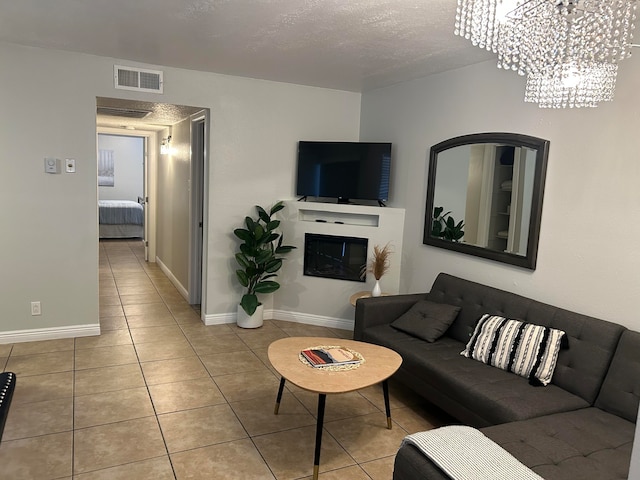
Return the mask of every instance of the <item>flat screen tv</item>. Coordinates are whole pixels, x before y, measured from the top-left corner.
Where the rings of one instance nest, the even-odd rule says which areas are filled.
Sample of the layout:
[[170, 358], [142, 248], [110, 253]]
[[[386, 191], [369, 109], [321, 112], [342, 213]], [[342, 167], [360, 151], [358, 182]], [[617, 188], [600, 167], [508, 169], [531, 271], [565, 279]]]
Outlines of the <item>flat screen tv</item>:
[[337, 198], [340, 203], [347, 203], [351, 200], [369, 200], [383, 202], [389, 199], [389, 182], [391, 158], [391, 143], [336, 142], [300, 141], [298, 145], [297, 180], [296, 195], [304, 197], [322, 197]]

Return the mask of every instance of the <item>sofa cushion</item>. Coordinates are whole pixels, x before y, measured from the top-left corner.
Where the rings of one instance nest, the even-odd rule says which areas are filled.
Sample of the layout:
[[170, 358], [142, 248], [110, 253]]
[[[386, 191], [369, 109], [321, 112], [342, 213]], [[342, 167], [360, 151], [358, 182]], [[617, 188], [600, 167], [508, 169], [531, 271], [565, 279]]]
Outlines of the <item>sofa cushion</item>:
[[640, 390], [640, 338], [640, 332], [627, 330], [622, 335], [617, 349], [597, 400], [595, 406], [633, 422], [636, 421], [639, 406]]
[[443, 335], [456, 318], [461, 309], [460, 307], [423, 300], [419, 301], [404, 314], [391, 323], [392, 327], [410, 334], [432, 343]]
[[435, 343], [429, 343], [393, 328], [389, 325], [381, 325], [365, 330], [365, 340], [391, 348], [402, 356], [403, 362], [397, 375], [399, 379], [443, 409], [465, 423], [478, 427], [531, 418], [554, 413], [588, 407], [588, 403], [583, 399], [552, 384], [545, 388], [532, 387], [524, 378], [459, 355], [465, 345], [445, 335]]
[[551, 381], [554, 371], [564, 332], [553, 328], [530, 324], [516, 320], [485, 314], [480, 318], [472, 336], [461, 355], [516, 374], [529, 379], [529, 383], [533, 385], [548, 385]]
[[478, 319], [485, 313], [518, 319], [533, 324], [552, 327], [566, 332], [570, 348], [560, 351], [552, 383], [581, 397], [591, 404], [596, 400], [620, 337], [625, 328], [620, 325], [598, 319], [545, 304], [525, 297], [442, 273], [438, 276], [426, 298], [431, 301], [461, 306], [462, 310], [445, 335], [454, 338], [460, 342], [467, 343]]
[[512, 454], [519, 460], [547, 480], [572, 480], [579, 479], [622, 480], [628, 477], [635, 425], [624, 419], [595, 408], [587, 408], [579, 410], [551, 415], [524, 421], [484, 428], [482, 432]]

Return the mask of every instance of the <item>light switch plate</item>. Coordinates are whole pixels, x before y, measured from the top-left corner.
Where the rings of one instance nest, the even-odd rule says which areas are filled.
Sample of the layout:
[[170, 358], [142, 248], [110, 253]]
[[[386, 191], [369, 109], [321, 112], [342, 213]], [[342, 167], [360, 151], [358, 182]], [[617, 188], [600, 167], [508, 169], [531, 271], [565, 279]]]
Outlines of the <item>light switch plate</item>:
[[57, 174], [61, 173], [61, 160], [56, 158], [51, 157], [47, 157], [44, 159], [45, 173], [53, 174]]
[[69, 173], [74, 173], [76, 172], [75, 159], [67, 159], [65, 160], [65, 164], [66, 172]]

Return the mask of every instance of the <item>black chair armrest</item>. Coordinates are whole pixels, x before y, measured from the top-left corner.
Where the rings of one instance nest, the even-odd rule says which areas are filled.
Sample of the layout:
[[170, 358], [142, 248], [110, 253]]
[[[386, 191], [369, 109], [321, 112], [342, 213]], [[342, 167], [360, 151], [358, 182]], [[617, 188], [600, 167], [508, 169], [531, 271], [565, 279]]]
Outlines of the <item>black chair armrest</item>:
[[1, 441], [3, 432], [12, 398], [15, 387], [16, 379], [16, 375], [11, 372], [0, 373], [0, 441]]

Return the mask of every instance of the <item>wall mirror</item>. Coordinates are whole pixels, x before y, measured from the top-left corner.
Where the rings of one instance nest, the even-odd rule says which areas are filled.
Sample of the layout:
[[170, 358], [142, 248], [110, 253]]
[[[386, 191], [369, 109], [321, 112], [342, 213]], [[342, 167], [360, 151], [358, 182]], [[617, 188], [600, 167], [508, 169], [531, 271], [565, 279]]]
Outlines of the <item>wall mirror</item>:
[[431, 147], [430, 156], [423, 243], [434, 246], [494, 260], [534, 270], [536, 265], [549, 141], [525, 135], [508, 133], [484, 133], [467, 135], [446, 140]]

